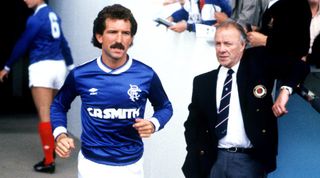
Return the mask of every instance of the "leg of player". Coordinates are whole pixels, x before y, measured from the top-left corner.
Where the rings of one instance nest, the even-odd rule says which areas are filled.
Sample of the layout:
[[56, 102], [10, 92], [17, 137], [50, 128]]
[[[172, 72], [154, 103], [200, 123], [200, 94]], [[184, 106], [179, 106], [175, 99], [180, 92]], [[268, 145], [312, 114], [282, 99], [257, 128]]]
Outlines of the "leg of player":
[[57, 91], [53, 89], [41, 87], [32, 87], [31, 90], [33, 98], [40, 120], [38, 127], [39, 136], [40, 136], [44, 155], [44, 159], [38, 163], [34, 165], [34, 170], [38, 172], [52, 173], [55, 171], [54, 154], [54, 139], [52, 134], [52, 130], [50, 122], [50, 106], [52, 102], [54, 96]]

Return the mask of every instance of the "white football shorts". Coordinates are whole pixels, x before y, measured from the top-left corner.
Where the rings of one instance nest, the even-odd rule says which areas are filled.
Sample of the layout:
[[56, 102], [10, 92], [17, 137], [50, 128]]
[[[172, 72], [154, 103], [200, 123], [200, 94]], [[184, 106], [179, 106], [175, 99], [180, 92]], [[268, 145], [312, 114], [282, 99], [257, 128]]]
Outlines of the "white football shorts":
[[28, 69], [29, 71], [29, 87], [42, 87], [56, 89], [60, 89], [62, 86], [65, 80], [68, 71], [64, 60], [44, 60], [31, 64]]
[[96, 163], [90, 160], [86, 159], [83, 155], [81, 151], [80, 151], [78, 155], [78, 178], [142, 178], [144, 177], [143, 166], [143, 158], [142, 158], [138, 161], [135, 163], [129, 165], [123, 166], [113, 166]]

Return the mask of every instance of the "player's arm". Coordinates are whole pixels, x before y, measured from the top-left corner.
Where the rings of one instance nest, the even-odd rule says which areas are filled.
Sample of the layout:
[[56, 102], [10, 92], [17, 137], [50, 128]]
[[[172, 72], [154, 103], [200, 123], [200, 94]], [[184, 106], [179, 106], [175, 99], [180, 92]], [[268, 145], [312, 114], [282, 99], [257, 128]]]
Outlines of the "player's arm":
[[155, 128], [155, 132], [163, 128], [170, 119], [172, 117], [173, 111], [172, 105], [168, 98], [168, 97], [165, 92], [160, 80], [157, 74], [155, 72], [151, 82], [149, 96], [149, 101], [151, 102], [154, 112], [152, 117], [148, 119], [153, 124]]
[[71, 71], [68, 75], [63, 86], [61, 88], [55, 97], [51, 105], [50, 112], [51, 123], [53, 130], [53, 134], [56, 141], [57, 146], [56, 151], [58, 155], [64, 158], [69, 156], [71, 149], [75, 147], [74, 146], [73, 139], [68, 137], [67, 126], [67, 113], [70, 108], [71, 103], [78, 94], [75, 87], [74, 71]]
[[171, 103], [168, 98], [163, 88], [159, 78], [155, 72], [154, 75], [152, 79], [151, 80], [149, 95], [149, 99], [153, 107], [154, 111], [154, 113], [152, 117], [147, 119], [139, 118], [135, 119], [135, 124], [133, 124], [133, 127], [138, 131], [139, 135], [143, 138], [150, 137], [152, 133], [159, 130], [163, 128], [166, 123], [168, 122], [172, 115], [173, 111]]
[[61, 43], [62, 53], [64, 57], [66, 64], [68, 68], [68, 70], [72, 70], [74, 67], [74, 63], [72, 55], [71, 50], [66, 39], [65, 38], [65, 37], [62, 31], [61, 32]]
[[33, 19], [29, 19], [26, 26], [26, 30], [24, 31], [22, 35], [16, 43], [9, 59], [5, 64], [4, 70], [6, 70], [8, 74], [10, 70], [10, 69], [14, 62], [15, 62], [21, 58], [27, 51], [30, 45], [35, 37], [38, 33], [41, 26], [40, 25], [37, 21]]

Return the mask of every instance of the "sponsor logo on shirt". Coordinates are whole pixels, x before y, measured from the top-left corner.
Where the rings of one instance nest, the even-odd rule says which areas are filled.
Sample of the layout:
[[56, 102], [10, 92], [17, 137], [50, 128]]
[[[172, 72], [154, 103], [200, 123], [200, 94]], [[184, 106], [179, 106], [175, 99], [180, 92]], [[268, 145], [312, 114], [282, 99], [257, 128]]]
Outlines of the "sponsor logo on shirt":
[[137, 118], [140, 114], [140, 108], [123, 109], [121, 108], [116, 109], [114, 108], [108, 108], [104, 109], [96, 108], [90, 108], [92, 107], [88, 108], [87, 109], [88, 114], [92, 117], [103, 119], [133, 119]]
[[97, 93], [98, 89], [94, 88], [92, 88], [88, 90], [90, 93], [90, 95], [97, 95]]
[[138, 100], [140, 96], [139, 93], [140, 91], [141, 93], [141, 89], [136, 85], [134, 85], [130, 84], [130, 87], [128, 91], [127, 92], [128, 96], [129, 94], [130, 100], [134, 102]]

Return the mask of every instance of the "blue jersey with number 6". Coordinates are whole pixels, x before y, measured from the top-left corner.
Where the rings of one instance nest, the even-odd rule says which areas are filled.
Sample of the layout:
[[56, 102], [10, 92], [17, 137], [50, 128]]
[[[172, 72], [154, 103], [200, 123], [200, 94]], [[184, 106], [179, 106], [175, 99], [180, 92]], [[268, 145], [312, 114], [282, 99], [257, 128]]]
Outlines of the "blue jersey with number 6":
[[66, 60], [66, 65], [68, 66], [73, 64], [73, 60], [72, 58], [70, 49], [66, 40], [62, 32], [61, 25], [61, 21], [57, 14], [52, 11], [52, 9], [45, 4], [38, 6], [33, 15], [28, 18], [26, 26], [26, 29], [16, 44], [10, 57], [5, 66], [10, 69], [13, 63], [19, 59], [23, 55], [29, 50], [29, 59], [31, 64], [44, 60]]

